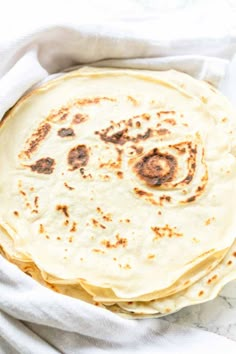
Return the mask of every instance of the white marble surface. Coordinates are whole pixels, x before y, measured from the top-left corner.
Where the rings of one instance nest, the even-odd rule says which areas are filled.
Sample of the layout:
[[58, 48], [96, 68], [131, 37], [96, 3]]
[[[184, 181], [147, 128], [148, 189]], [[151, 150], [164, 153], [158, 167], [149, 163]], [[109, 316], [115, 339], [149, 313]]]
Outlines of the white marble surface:
[[210, 331], [219, 334], [236, 341], [236, 281], [234, 281], [225, 286], [225, 287], [220, 294], [216, 299], [200, 305], [191, 306], [180, 311], [175, 314], [167, 316], [166, 319], [170, 322], [192, 327], [196, 327]]

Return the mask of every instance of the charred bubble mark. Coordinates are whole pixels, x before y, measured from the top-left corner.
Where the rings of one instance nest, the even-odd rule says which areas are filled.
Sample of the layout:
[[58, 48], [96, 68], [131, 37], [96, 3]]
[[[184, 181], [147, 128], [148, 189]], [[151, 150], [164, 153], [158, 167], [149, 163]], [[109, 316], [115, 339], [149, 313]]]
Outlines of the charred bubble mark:
[[51, 125], [48, 123], [41, 123], [39, 127], [37, 129], [32, 135], [26, 142], [26, 146], [27, 146], [25, 150], [19, 154], [19, 157], [22, 158], [26, 157], [29, 158], [38, 148], [41, 142], [46, 138], [49, 133], [51, 129]]
[[69, 218], [69, 214], [68, 207], [67, 205], [57, 205], [56, 208], [57, 211], [61, 211], [64, 215], [65, 217]]
[[73, 171], [77, 169], [81, 169], [83, 167], [87, 165], [89, 158], [89, 151], [86, 145], [78, 145], [70, 150], [68, 154], [67, 160], [70, 167], [70, 171]]
[[75, 114], [73, 118], [72, 123], [73, 124], [75, 125], [80, 124], [84, 122], [88, 119], [88, 115], [86, 114], [78, 113], [76, 114]]
[[105, 141], [106, 142], [119, 145], [123, 145], [128, 142], [134, 142], [136, 143], [142, 140], [145, 140], [152, 136], [152, 131], [149, 127], [144, 134], [137, 134], [137, 135], [133, 137], [128, 134], [129, 131], [128, 128], [119, 131], [110, 135], [109, 134], [111, 128], [107, 128], [101, 132], [96, 131], [95, 134], [100, 136], [101, 140]]
[[172, 182], [174, 179], [177, 172], [177, 160], [174, 156], [167, 153], [162, 153], [156, 148], [144, 156], [136, 163], [134, 167], [134, 171], [140, 179], [144, 180], [149, 186], [154, 187], [160, 187], [165, 185], [165, 183]]
[[74, 137], [75, 135], [75, 133], [73, 129], [71, 128], [62, 128], [58, 130], [58, 136], [62, 137], [60, 138], [69, 137]]
[[47, 158], [42, 158], [38, 160], [32, 165], [28, 166], [31, 168], [31, 171], [36, 172], [40, 174], [52, 174], [55, 166], [55, 160], [49, 157], [45, 157]]

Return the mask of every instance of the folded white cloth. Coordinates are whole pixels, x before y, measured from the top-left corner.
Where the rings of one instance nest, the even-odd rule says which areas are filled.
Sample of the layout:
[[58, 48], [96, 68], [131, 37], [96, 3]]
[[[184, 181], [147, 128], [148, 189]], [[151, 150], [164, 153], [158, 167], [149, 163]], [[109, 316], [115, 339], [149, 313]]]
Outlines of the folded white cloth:
[[[192, 36], [181, 21], [181, 14], [175, 18], [177, 32], [168, 33], [160, 31], [162, 23], [166, 25], [166, 20], [152, 18], [148, 21], [136, 21], [108, 23], [94, 25], [76, 24], [39, 27], [35, 26], [36, 30], [0, 45], [0, 117], [12, 106], [23, 93], [42, 80], [46, 80], [49, 75], [66, 69], [74, 65], [94, 63], [99, 66], [110, 66], [155, 69], [163, 70], [172, 68], [184, 71], [198, 78], [209, 81], [217, 86], [221, 84], [226, 93], [232, 92], [232, 83], [226, 74], [233, 71], [228, 65], [236, 47], [236, 40], [228, 31], [219, 33], [212, 30], [205, 36], [203, 30], [198, 37], [196, 27], [193, 26]], [[88, 353], [173, 353], [179, 354], [201, 352], [215, 352], [236, 353], [236, 343], [221, 336], [198, 329], [185, 328], [168, 322], [168, 317], [163, 319], [125, 320], [109, 312], [74, 299], [53, 292], [41, 286], [23, 273], [16, 267], [0, 257], [0, 354], [46, 354], [63, 353], [67, 354]], [[183, 40], [184, 27], [186, 35]]]

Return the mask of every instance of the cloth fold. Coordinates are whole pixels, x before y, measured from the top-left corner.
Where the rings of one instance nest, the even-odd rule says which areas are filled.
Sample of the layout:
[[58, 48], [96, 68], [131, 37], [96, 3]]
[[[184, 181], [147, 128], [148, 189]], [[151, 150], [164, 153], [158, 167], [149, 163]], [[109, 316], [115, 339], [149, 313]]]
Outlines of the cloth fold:
[[[217, 86], [223, 82], [223, 90], [228, 93], [231, 86], [229, 64], [236, 47], [236, 39], [224, 32], [217, 38], [213, 35], [197, 37], [195, 32], [193, 40], [188, 32], [188, 39], [181, 38], [181, 31], [177, 31], [176, 38], [166, 38], [166, 34], [155, 32], [155, 23], [151, 21], [147, 30], [145, 21], [125, 23], [119, 22], [94, 25], [77, 24], [44, 27], [12, 41], [8, 45], [0, 46], [1, 61], [0, 66], [0, 118], [17, 101], [19, 97], [40, 81], [48, 80], [48, 75], [66, 70], [74, 65], [91, 64], [98, 66], [109, 66], [159, 70], [175, 69], [183, 71], [203, 80], [206, 80]], [[101, 353], [105, 351], [111, 353], [193, 353], [205, 350], [209, 344], [212, 351], [236, 353], [236, 343], [223, 337], [199, 329], [187, 328], [169, 323], [168, 318], [139, 320], [125, 320], [109, 312], [72, 298], [55, 293], [43, 287], [15, 267], [0, 256], [0, 354], [21, 354], [62, 353], [68, 354], [85, 353]]]

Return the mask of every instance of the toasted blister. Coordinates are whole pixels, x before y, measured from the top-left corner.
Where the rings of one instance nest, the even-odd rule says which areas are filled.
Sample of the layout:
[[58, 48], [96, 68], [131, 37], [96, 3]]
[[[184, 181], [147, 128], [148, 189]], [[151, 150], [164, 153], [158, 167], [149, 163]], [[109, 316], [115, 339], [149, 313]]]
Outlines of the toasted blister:
[[234, 112], [227, 100], [212, 87], [185, 74], [171, 70], [161, 72], [105, 68], [83, 68], [48, 82], [22, 98], [4, 118], [0, 128], [0, 161], [2, 168], [0, 178], [0, 244], [7, 249], [10, 259], [34, 264], [40, 272], [42, 280], [53, 287], [69, 287], [83, 291], [96, 302], [125, 303], [127, 299], [147, 301], [169, 297], [184, 291], [209, 273], [220, 261], [235, 239], [236, 169]]

